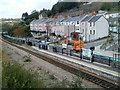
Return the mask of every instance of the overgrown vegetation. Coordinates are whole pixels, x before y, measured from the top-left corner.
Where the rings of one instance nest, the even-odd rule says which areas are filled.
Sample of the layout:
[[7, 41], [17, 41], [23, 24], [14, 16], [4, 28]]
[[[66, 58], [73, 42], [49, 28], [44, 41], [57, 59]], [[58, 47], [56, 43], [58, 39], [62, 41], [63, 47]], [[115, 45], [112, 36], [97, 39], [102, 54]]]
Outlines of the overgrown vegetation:
[[66, 12], [72, 9], [73, 9], [73, 12], [75, 8], [78, 8], [79, 11], [83, 11], [83, 13], [86, 12], [92, 12], [96, 11], [97, 12], [98, 10], [113, 11], [117, 11], [119, 10], [119, 6], [120, 2], [119, 3], [117, 2], [101, 2], [100, 6], [98, 1], [97, 3], [96, 1], [97, 5], [96, 3], [97, 6], [94, 6], [94, 3], [93, 5], [91, 4], [87, 6], [82, 5], [85, 3], [88, 3], [86, 2], [64, 2], [67, 0], [63, 0], [63, 2], [58, 2], [55, 4], [53, 6], [51, 10], [43, 8], [44, 9], [39, 11], [33, 10], [29, 16], [27, 12], [23, 13], [21, 19], [22, 17], [22, 21], [19, 22], [14, 24], [15, 25], [11, 25], [7, 23], [2, 23], [2, 29], [3, 31], [7, 31], [9, 35], [17, 37], [19, 36], [20, 37], [30, 37], [32, 36], [30, 32], [30, 28], [29, 26], [30, 22], [34, 20], [34, 19], [38, 19], [40, 13], [41, 14], [47, 14], [49, 18], [50, 17], [54, 17], [55, 15], [59, 15], [61, 13], [65, 14], [63, 13]]
[[114, 11], [118, 11], [119, 7], [119, 3], [117, 2], [104, 2], [101, 8], [101, 10]]
[[113, 40], [114, 36], [112, 34], [111, 36], [107, 38], [106, 42], [101, 45], [100, 48], [100, 49], [104, 49], [112, 43], [114, 42], [114, 38]]
[[43, 88], [45, 87], [41, 80], [38, 80], [36, 76], [38, 76], [29, 72], [31, 71], [28, 71], [23, 68], [23, 67], [16, 62], [14, 61], [3, 61], [3, 66], [2, 81], [2, 88]]
[[24, 58], [24, 62], [31, 62], [30, 56], [31, 57], [30, 55], [22, 57]]
[[31, 37], [32, 36], [30, 32], [30, 28], [29, 25], [25, 25], [24, 22], [16, 22], [18, 23], [13, 23], [15, 24], [11, 25], [8, 23], [2, 23], [2, 31], [4, 32], [8, 32], [8, 35], [18, 37]]

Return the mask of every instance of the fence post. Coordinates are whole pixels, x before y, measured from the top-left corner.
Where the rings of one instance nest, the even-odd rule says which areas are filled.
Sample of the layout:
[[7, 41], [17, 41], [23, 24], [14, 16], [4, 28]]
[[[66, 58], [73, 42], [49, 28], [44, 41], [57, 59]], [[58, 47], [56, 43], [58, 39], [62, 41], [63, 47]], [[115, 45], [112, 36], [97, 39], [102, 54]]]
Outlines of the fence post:
[[110, 60], [111, 58], [109, 56], [109, 67], [110, 65]]
[[55, 46], [55, 51], [57, 54], [57, 48]]
[[39, 49], [41, 49], [41, 45], [39, 45]]
[[54, 45], [53, 47], [53, 53], [54, 51]]
[[70, 50], [70, 56], [72, 56], [72, 50]]
[[80, 51], [80, 59], [82, 59], [82, 48]]

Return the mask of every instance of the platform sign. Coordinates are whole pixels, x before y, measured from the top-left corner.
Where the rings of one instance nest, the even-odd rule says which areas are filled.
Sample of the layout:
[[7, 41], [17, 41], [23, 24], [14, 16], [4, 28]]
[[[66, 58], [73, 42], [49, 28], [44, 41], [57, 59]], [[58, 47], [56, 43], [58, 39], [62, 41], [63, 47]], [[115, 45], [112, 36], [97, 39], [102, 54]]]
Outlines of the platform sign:
[[87, 57], [91, 57], [92, 55], [91, 56], [92, 52], [92, 51], [88, 49], [82, 49], [82, 55]]
[[45, 45], [47, 43], [45, 41], [41, 41], [41, 45]]
[[63, 42], [62, 47], [62, 48], [66, 49], [67, 48], [67, 44], [64, 44]]

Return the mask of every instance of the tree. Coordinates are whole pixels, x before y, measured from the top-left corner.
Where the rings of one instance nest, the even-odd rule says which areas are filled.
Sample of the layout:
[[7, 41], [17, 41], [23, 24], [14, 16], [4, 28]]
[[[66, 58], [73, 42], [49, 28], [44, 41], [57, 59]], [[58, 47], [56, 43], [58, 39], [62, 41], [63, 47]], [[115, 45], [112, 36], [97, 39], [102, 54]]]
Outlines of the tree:
[[22, 20], [24, 20], [24, 21], [28, 19], [28, 13], [26, 12], [22, 14]]

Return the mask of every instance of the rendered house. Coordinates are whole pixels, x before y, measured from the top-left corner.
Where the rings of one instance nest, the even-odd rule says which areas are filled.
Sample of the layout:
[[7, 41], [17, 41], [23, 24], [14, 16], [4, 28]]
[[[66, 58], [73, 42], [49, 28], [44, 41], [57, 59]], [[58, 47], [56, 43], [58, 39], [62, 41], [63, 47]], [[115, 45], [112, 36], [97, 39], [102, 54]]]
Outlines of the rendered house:
[[51, 31], [47, 29], [50, 29], [50, 25], [49, 24], [53, 19], [54, 18], [50, 18], [48, 19], [34, 20], [30, 23], [30, 26], [31, 34], [34, 36], [32, 37], [39, 38], [48, 34], [49, 37], [49, 31]]
[[104, 17], [108, 19], [109, 18], [115, 18], [120, 16], [118, 11], [114, 12], [109, 12], [104, 15]]
[[[72, 34], [78, 34], [76, 35], [80, 34], [83, 35], [82, 40], [87, 42], [96, 40], [97, 39], [102, 38], [108, 36], [109, 30], [109, 25], [107, 19], [104, 18], [104, 16], [95, 16], [81, 15], [83, 16], [73, 17], [68, 17], [50, 18], [37, 20], [33, 20], [30, 24], [30, 27], [31, 33], [35, 38], [44, 37], [46, 35], [48, 37], [52, 38], [52, 40], [56, 39], [56, 40], [60, 38], [58, 37], [64, 37], [62, 36], [70, 37], [72, 32]], [[77, 32], [78, 33], [73, 33], [73, 32]], [[77, 39], [79, 38], [81, 37], [77, 37]]]
[[117, 18], [110, 18], [108, 19], [110, 28], [110, 31], [118, 33], [119, 22], [118, 21], [119, 17], [115, 17]]
[[107, 19], [104, 18], [104, 16], [87, 16], [86, 18], [81, 21], [81, 28], [82, 32], [81, 32], [83, 35], [83, 41], [89, 42], [87, 41], [93, 41], [104, 37], [108, 36], [109, 32], [109, 25]]

